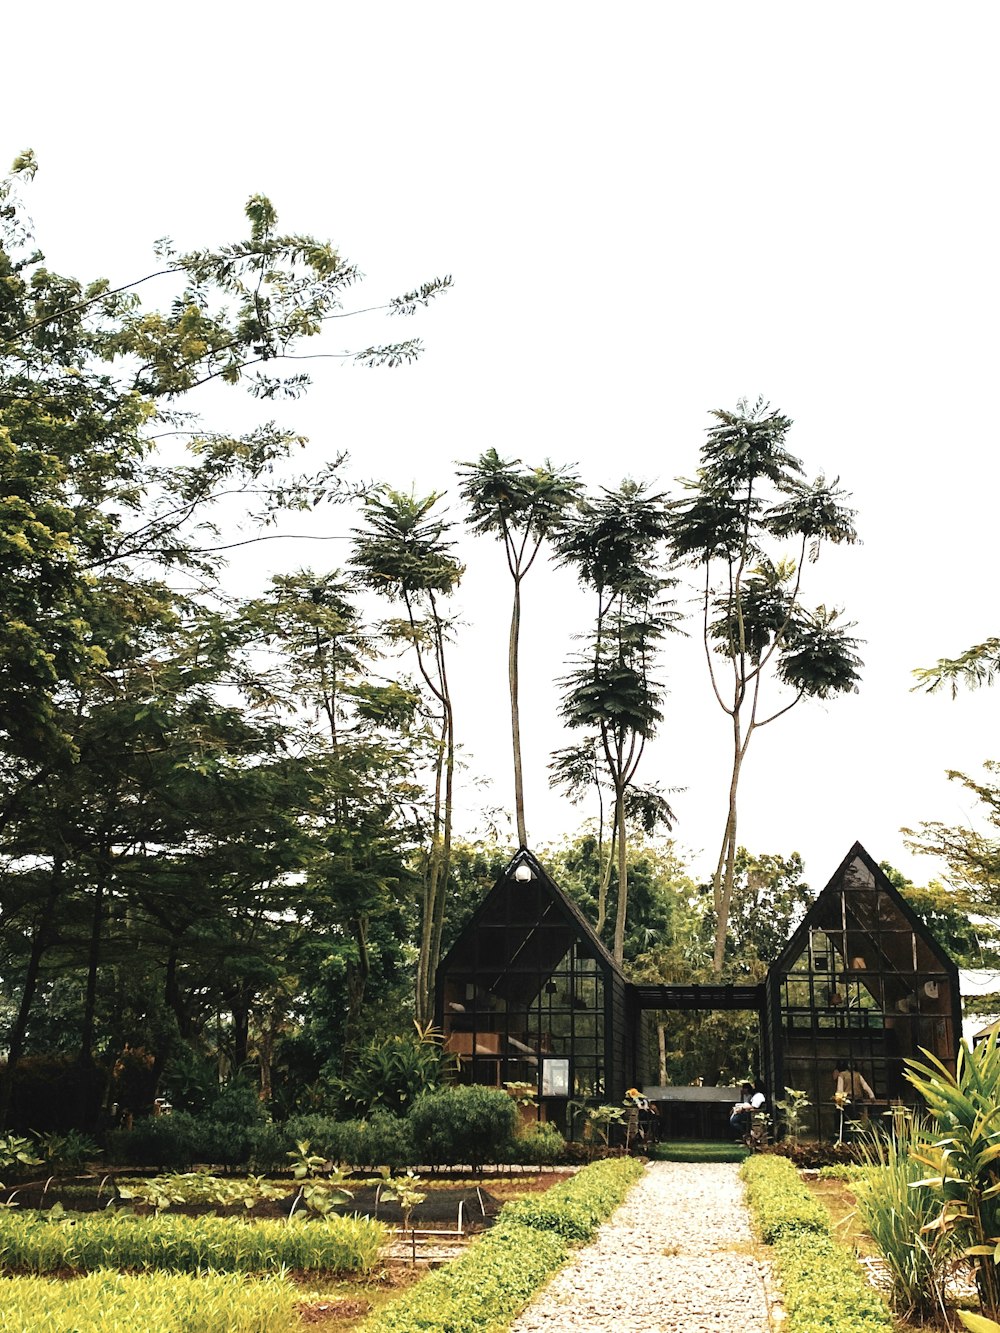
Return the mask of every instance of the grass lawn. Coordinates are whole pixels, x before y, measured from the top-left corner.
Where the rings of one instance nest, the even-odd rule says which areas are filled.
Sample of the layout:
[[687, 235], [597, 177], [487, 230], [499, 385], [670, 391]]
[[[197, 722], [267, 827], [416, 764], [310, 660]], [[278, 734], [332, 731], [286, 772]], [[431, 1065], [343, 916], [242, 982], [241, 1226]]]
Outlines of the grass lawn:
[[683, 1162], [742, 1162], [748, 1154], [748, 1148], [738, 1143], [719, 1141], [680, 1140], [663, 1142], [650, 1148], [649, 1155], [652, 1160]]

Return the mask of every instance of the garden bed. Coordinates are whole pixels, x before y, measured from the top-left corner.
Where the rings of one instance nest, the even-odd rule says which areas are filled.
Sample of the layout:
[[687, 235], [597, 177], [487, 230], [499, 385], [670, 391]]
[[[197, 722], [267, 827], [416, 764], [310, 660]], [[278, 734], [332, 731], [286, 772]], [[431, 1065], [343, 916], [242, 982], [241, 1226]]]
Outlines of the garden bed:
[[[249, 1271], [270, 1271], [272, 1276], [243, 1278], [248, 1301], [274, 1306], [274, 1313], [252, 1315], [250, 1326], [256, 1330], [312, 1326], [344, 1331], [359, 1329], [400, 1300], [428, 1276], [428, 1267], [440, 1268], [441, 1258], [433, 1258], [435, 1252], [450, 1259], [430, 1236], [425, 1243], [432, 1263], [414, 1267], [402, 1256], [394, 1262], [384, 1245], [378, 1263], [369, 1271], [338, 1275], [313, 1267], [301, 1268], [289, 1254], [284, 1258], [282, 1273], [267, 1264]], [[22, 1237], [7, 1237], [8, 1271], [25, 1266], [12, 1260], [20, 1248], [38, 1269], [47, 1269], [44, 1281], [13, 1276], [0, 1278], [0, 1303], [36, 1300], [55, 1311], [56, 1322], [37, 1326], [56, 1330], [65, 1301], [91, 1300], [88, 1278], [80, 1275], [93, 1266], [88, 1255], [92, 1239], [86, 1234], [94, 1227], [104, 1230], [104, 1219], [94, 1214], [98, 1206], [105, 1210], [114, 1191], [114, 1184], [105, 1177], [100, 1199], [98, 1178], [79, 1178], [69, 1184], [51, 1184], [44, 1194], [45, 1211], [14, 1209], [0, 1211], [0, 1222], [6, 1219], [8, 1231], [45, 1232], [41, 1246], [25, 1247]], [[532, 1171], [520, 1176], [505, 1175], [491, 1179], [487, 1190], [482, 1182], [460, 1176], [419, 1182], [428, 1195], [422, 1219], [415, 1210], [410, 1221], [431, 1231], [436, 1220], [444, 1229], [453, 1228], [458, 1200], [464, 1200], [479, 1217], [471, 1218], [472, 1230], [483, 1231], [483, 1221], [491, 1221], [504, 1203], [520, 1200], [532, 1206], [513, 1231], [523, 1238], [524, 1255], [518, 1260], [526, 1282], [533, 1264], [546, 1271], [553, 1257], [540, 1261], [551, 1247], [562, 1253], [567, 1240], [554, 1236], [552, 1229], [582, 1235], [592, 1224], [584, 1199], [600, 1199], [599, 1209], [608, 1206], [597, 1183], [584, 1186], [580, 1203], [568, 1198], [560, 1205], [537, 1207], [551, 1187], [572, 1182], [575, 1171]], [[179, 1238], [160, 1234], [210, 1224], [224, 1245], [227, 1233], [238, 1227], [245, 1234], [259, 1229], [242, 1206], [214, 1218], [183, 1216], [205, 1211], [203, 1204], [174, 1207], [159, 1217], [130, 1216], [124, 1211], [107, 1214], [108, 1231], [126, 1233], [134, 1251], [122, 1284], [111, 1270], [116, 1265], [112, 1253], [100, 1261], [107, 1266], [101, 1289], [105, 1294], [121, 1285], [121, 1299], [133, 1299], [138, 1317], [148, 1301], [173, 1309], [173, 1303], [189, 1304], [189, 1298], [171, 1295], [173, 1290], [184, 1291], [185, 1278], [172, 1263], [166, 1272], [140, 1271], [146, 1262], [137, 1260], [136, 1242], [144, 1235], [153, 1246], [176, 1244]], [[357, 1183], [352, 1208], [374, 1200], [374, 1188], [370, 1180]], [[33, 1182], [20, 1187], [19, 1199], [42, 1201], [43, 1182]], [[58, 1248], [72, 1235], [73, 1251], [62, 1264], [54, 1253], [40, 1254], [44, 1246]], [[54, 1202], [79, 1215], [75, 1224], [47, 1216]], [[278, 1233], [313, 1233], [312, 1225], [277, 1226]], [[232, 1284], [228, 1289], [234, 1311], [241, 1302], [243, 1288]], [[295, 1287], [290, 1317], [288, 1300], [276, 1290], [283, 1284]], [[392, 1224], [387, 1203], [379, 1202], [379, 1222]], [[165, 1331], [187, 1326], [159, 1314]], [[275, 1221], [263, 1220], [259, 1230], [275, 1228]], [[272, 1282], [276, 1288], [273, 1302], [268, 1294]], [[500, 1240], [501, 1254], [510, 1240]], [[135, 1175], [117, 1177], [123, 1183]], [[315, 1229], [318, 1234], [324, 1229], [322, 1222]], [[230, 1328], [223, 1319], [220, 1330]], [[189, 1326], [201, 1330], [201, 1322]], [[235, 1321], [232, 1329], [244, 1327]]]

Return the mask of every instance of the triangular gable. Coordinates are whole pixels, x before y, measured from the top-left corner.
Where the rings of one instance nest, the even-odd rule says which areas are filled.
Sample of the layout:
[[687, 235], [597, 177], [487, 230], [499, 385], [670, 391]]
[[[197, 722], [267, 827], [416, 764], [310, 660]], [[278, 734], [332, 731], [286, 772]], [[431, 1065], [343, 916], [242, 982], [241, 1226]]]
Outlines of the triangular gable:
[[957, 981], [958, 971], [956, 966], [931, 933], [860, 842], [855, 842], [836, 871], [810, 908], [782, 952], [769, 970], [769, 976], [785, 974], [807, 946], [811, 929], [825, 929], [829, 924], [828, 913], [831, 899], [850, 889], [844, 886], [857, 862], [871, 880], [865, 887], [885, 894], [908, 926], [931, 951], [941, 971], [946, 972]]
[[438, 966], [438, 976], [442, 977], [451, 969], [469, 937], [491, 916], [499, 899], [512, 891], [512, 882], [517, 883], [517, 869], [524, 865], [531, 873], [532, 881], [537, 882], [578, 938], [583, 940], [596, 959], [624, 982], [623, 972], [576, 904], [551, 878], [530, 850], [522, 848], [514, 856], [491, 890], [482, 901]]

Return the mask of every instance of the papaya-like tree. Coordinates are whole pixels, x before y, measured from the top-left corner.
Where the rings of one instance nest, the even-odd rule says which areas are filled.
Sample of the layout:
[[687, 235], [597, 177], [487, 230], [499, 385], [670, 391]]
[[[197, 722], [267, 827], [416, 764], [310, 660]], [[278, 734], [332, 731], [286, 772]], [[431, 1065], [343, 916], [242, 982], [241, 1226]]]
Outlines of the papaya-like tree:
[[[580, 581], [596, 598], [595, 624], [587, 647], [566, 679], [562, 715], [570, 727], [583, 729], [599, 740], [599, 753], [614, 796], [612, 851], [601, 877], [598, 906], [598, 931], [604, 927], [612, 854], [617, 850], [618, 887], [613, 947], [616, 960], [623, 961], [628, 899], [627, 832], [630, 794], [641, 795], [633, 785], [646, 744], [662, 717], [663, 684], [654, 676], [656, 647], [677, 618], [665, 595], [673, 583], [659, 571], [669, 522], [666, 496], [651, 493], [641, 484], [627, 478], [617, 490], [603, 490], [597, 499], [584, 501], [556, 538], [560, 561], [575, 567]], [[633, 805], [647, 827], [660, 816], [669, 826], [673, 816], [663, 797], [649, 790]], [[564, 778], [586, 773], [585, 746], [571, 766], [565, 753], [561, 769]]]
[[[713, 965], [716, 975], [722, 972], [737, 858], [737, 815], [739, 783], [751, 738], [758, 730], [783, 716], [804, 698], [826, 699], [858, 689], [861, 663], [851, 625], [839, 621], [840, 612], [821, 605], [811, 609], [801, 602], [805, 565], [817, 559], [823, 543], [856, 543], [855, 511], [847, 506], [845, 493], [822, 477], [806, 483], [801, 463], [786, 448], [792, 421], [759, 398], [752, 406], [742, 399], [735, 411], [717, 410], [701, 451], [701, 464], [695, 480], [683, 483], [687, 494], [672, 503], [670, 543], [676, 560], [700, 568], [701, 634], [713, 693], [731, 727], [731, 762], [724, 829], [712, 884], [716, 922]], [[780, 552], [786, 542], [796, 545], [793, 558]], [[768, 697], [768, 685], [779, 687], [776, 695]]]
[[458, 587], [464, 568], [453, 554], [448, 522], [433, 510], [441, 498], [436, 492], [422, 498], [383, 487], [366, 499], [363, 512], [365, 526], [355, 532], [354, 565], [363, 584], [403, 604], [406, 620], [389, 625], [390, 632], [412, 648], [421, 679], [430, 696], [434, 713], [433, 780], [429, 836], [423, 864], [420, 939], [415, 988], [416, 1019], [423, 1026], [433, 1020], [436, 969], [440, 958], [450, 866], [453, 822], [455, 752], [454, 712], [446, 664], [446, 648], [451, 626], [441, 605]]
[[468, 507], [470, 527], [478, 534], [491, 535], [503, 542], [514, 591], [508, 646], [508, 672], [510, 696], [516, 823], [519, 846], [527, 848], [520, 727], [518, 655], [523, 582], [544, 543], [559, 531], [580, 494], [581, 483], [572, 469], [554, 466], [548, 461], [538, 468], [525, 467], [520, 460], [505, 460], [492, 448], [475, 461], [460, 464], [460, 492]]

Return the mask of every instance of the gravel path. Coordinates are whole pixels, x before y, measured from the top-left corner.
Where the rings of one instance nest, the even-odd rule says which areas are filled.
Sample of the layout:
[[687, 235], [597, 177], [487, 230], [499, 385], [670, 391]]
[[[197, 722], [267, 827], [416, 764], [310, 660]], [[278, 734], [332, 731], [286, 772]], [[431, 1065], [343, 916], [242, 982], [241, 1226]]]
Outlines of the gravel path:
[[591, 1244], [583, 1248], [511, 1326], [511, 1333], [609, 1333], [768, 1333], [770, 1273], [753, 1240], [735, 1164], [653, 1163]]

